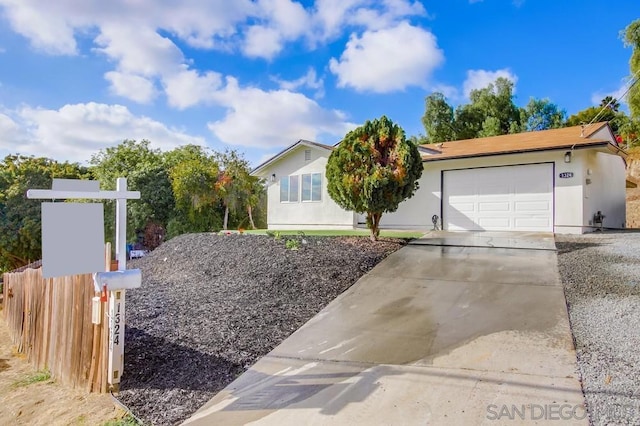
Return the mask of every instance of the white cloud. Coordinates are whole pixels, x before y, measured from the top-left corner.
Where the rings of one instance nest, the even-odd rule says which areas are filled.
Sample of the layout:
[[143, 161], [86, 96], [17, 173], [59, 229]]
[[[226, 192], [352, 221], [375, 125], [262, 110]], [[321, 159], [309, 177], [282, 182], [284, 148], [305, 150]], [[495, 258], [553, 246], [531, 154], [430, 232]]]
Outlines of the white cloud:
[[405, 0], [385, 0], [380, 3], [383, 8], [371, 8], [365, 7], [357, 9], [347, 17], [347, 22], [356, 25], [362, 26], [369, 30], [377, 30], [392, 27], [399, 21], [409, 16], [415, 16], [426, 15], [426, 11], [421, 2], [409, 2]]
[[626, 104], [626, 98], [624, 95], [628, 88], [628, 83], [626, 80], [619, 88], [615, 90], [605, 91], [598, 91], [593, 93], [591, 97], [591, 101], [594, 106], [600, 105], [601, 101], [607, 96], [611, 96], [616, 99], [622, 104]]
[[77, 47], [74, 35], [74, 30], [73, 25], [70, 25], [63, 15], [52, 13], [44, 13], [42, 5], [35, 1], [7, 0], [1, 0], [0, 5], [4, 6], [4, 11], [13, 30], [29, 39], [33, 47], [43, 52], [51, 54], [72, 55], [77, 53]]
[[134, 116], [125, 106], [91, 103], [66, 105], [57, 110], [27, 107], [13, 112], [15, 120], [0, 114], [0, 150], [38, 156], [47, 156], [55, 159], [85, 162], [89, 160], [91, 155], [97, 153], [100, 149], [119, 144], [123, 139], [149, 139], [153, 147], [168, 150], [184, 144], [205, 144], [204, 138], [191, 136], [144, 116]]
[[245, 44], [243, 47], [243, 52], [246, 56], [253, 57], [259, 57], [267, 59], [271, 59], [283, 49], [283, 42], [281, 34], [276, 29], [268, 27], [260, 26], [256, 25], [249, 28], [246, 35]]
[[100, 47], [96, 49], [106, 55], [117, 63], [117, 67], [121, 72], [134, 73], [150, 77], [178, 71], [184, 59], [183, 55], [179, 48], [169, 39], [160, 35], [153, 28], [135, 28], [125, 25], [114, 24], [102, 27], [100, 35], [95, 40]]
[[222, 75], [211, 71], [201, 74], [194, 70], [186, 70], [164, 78], [165, 89], [169, 105], [179, 109], [183, 109], [204, 102], [204, 103], [211, 102], [215, 97], [215, 92], [222, 86]]
[[315, 24], [319, 29], [319, 34], [316, 36], [322, 39], [328, 39], [337, 35], [341, 32], [344, 25], [353, 11], [358, 7], [366, 3], [366, 0], [316, 0], [314, 13], [313, 13]]
[[294, 40], [305, 34], [310, 26], [310, 16], [301, 4], [290, 0], [258, 0], [257, 5], [263, 18], [264, 23], [250, 26], [246, 32], [244, 44], [242, 48], [245, 55], [252, 57], [258, 57], [270, 60], [282, 50], [287, 41]]
[[438, 48], [435, 36], [429, 32], [421, 28], [413, 26], [406, 22], [402, 22], [395, 27], [376, 31], [367, 31], [359, 37], [353, 34], [339, 60], [332, 58], [330, 62], [330, 69], [338, 78], [338, 87], [351, 87], [359, 91], [369, 91], [383, 93], [404, 89], [409, 86], [415, 86], [426, 87], [432, 71], [443, 62], [444, 58], [443, 52]]
[[507, 68], [508, 69], [500, 69], [495, 71], [479, 70], [467, 70], [467, 77], [463, 84], [463, 92], [465, 97], [468, 98], [472, 90], [486, 88], [489, 84], [494, 83], [497, 78], [502, 77], [508, 79], [514, 83], [514, 93], [515, 91], [515, 86], [519, 78]]
[[427, 14], [421, 2], [406, 0], [383, 0], [376, 2], [368, 0], [316, 0], [315, 9], [312, 14], [312, 20], [316, 29], [315, 40], [328, 40], [341, 33], [347, 25], [359, 26], [369, 30], [376, 30], [393, 26], [398, 22], [409, 16], [423, 16]]
[[292, 91], [302, 88], [307, 88], [316, 90], [315, 97], [320, 99], [324, 94], [324, 81], [322, 78], [318, 78], [315, 69], [310, 67], [306, 74], [297, 79], [291, 80], [284, 80], [274, 76], [270, 78], [279, 85], [280, 89]]
[[432, 92], [439, 92], [443, 94], [447, 98], [451, 100], [456, 101], [460, 99], [460, 93], [459, 89], [454, 86], [443, 84], [436, 84], [431, 87]]
[[[13, 30], [28, 38], [33, 46], [49, 54], [78, 54], [76, 35], [96, 28], [104, 34], [105, 28], [116, 25], [122, 31], [131, 45], [138, 44], [136, 31], [165, 30], [195, 48], [228, 48], [232, 46], [241, 47], [246, 54], [270, 59], [281, 50], [286, 42], [305, 37], [311, 44], [341, 35], [347, 25], [363, 27], [370, 30], [388, 27], [409, 16], [427, 15], [421, 1], [403, 0], [316, 0], [313, 5], [305, 7], [303, 2], [291, 0], [209, 0], [159, 1], [153, 0], [115, 0], [107, 2], [96, 0], [85, 0], [79, 8], [77, 0], [57, 0], [54, 7], [45, 7], [40, 0], [0, 0], [6, 16]], [[258, 50], [262, 40], [257, 35], [267, 35], [271, 43], [265, 51]], [[117, 37], [112, 32], [109, 37]]]
[[301, 4], [297, 2], [289, 0], [259, 0], [257, 5], [262, 9], [263, 14], [273, 27], [278, 29], [286, 39], [292, 39], [304, 34], [309, 29], [309, 15]]
[[[189, 88], [209, 88], [217, 86], [218, 74], [212, 70], [196, 70], [172, 38], [176, 38], [194, 47], [239, 50], [247, 56], [271, 60], [280, 53], [288, 42], [305, 39], [309, 48], [341, 34], [348, 28], [364, 33], [361, 38], [353, 36], [354, 43], [365, 47], [383, 41], [384, 35], [400, 37], [402, 29], [413, 29], [406, 37], [418, 36], [417, 40], [409, 44], [409, 48], [417, 48], [413, 62], [397, 52], [392, 58], [407, 66], [405, 82], [391, 83], [401, 88], [407, 85], [421, 83], [430, 71], [431, 54], [441, 52], [428, 44], [435, 44], [435, 39], [427, 32], [400, 22], [408, 17], [427, 14], [421, 2], [409, 0], [319, 0], [305, 8], [304, 3], [292, 0], [214, 0], [203, 2], [199, 0], [170, 1], [142, 0], [84, 1], [80, 8], [76, 0], [57, 0], [54, 7], [43, 7], [40, 0], [0, 0], [0, 6], [13, 29], [30, 40], [33, 46], [50, 54], [78, 54], [77, 37], [96, 33], [93, 51], [101, 53], [114, 64], [114, 69], [104, 74], [112, 93], [144, 104], [156, 98], [160, 88], [165, 89], [169, 105], [182, 108], [208, 101], [208, 97], [191, 90], [184, 94], [178, 92], [178, 88], [185, 85]], [[366, 54], [347, 51], [335, 68], [340, 72], [343, 85], [350, 85], [354, 79], [350, 72], [355, 71], [361, 62], [369, 60]], [[369, 75], [370, 80], [378, 75]]]
[[105, 79], [111, 83], [111, 92], [116, 95], [128, 98], [140, 103], [149, 103], [156, 97], [157, 93], [153, 81], [141, 76], [113, 71], [105, 73]]
[[[166, 29], [194, 47], [215, 47], [220, 38], [232, 36], [236, 31], [236, 25], [257, 14], [256, 6], [251, 0], [217, 1], [185, 0], [176, 2], [149, 0], [115, 0], [106, 2], [97, 0], [85, 0], [80, 8], [77, 0], [56, 0], [55, 7], [43, 5], [41, 0], [0, 0], [12, 28], [30, 40], [33, 46], [51, 54], [77, 54], [75, 32], [114, 23], [132, 28], [159, 28]], [[129, 41], [135, 44], [135, 38]]]
[[13, 120], [10, 116], [0, 113], [0, 149], [4, 147], [7, 148], [24, 143], [27, 139], [27, 135], [17, 122]]
[[301, 94], [284, 90], [266, 91], [256, 88], [241, 88], [235, 78], [227, 78], [227, 86], [217, 94], [218, 103], [228, 108], [226, 116], [221, 120], [208, 123], [208, 127], [218, 139], [227, 144], [267, 148], [286, 146], [296, 140], [301, 139], [317, 140], [323, 135], [331, 135], [339, 139], [355, 125], [346, 121], [346, 115], [340, 111], [323, 109], [314, 101]]

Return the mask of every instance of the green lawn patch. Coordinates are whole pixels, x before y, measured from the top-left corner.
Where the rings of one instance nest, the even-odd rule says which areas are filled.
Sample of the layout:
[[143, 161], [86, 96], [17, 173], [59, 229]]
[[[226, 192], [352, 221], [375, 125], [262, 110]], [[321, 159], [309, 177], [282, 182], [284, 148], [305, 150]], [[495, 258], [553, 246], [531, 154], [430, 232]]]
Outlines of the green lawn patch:
[[[304, 235], [315, 236], [360, 236], [367, 237], [370, 235], [370, 231], [366, 229], [356, 229], [352, 230], [287, 230], [271, 231], [276, 232], [283, 236], [288, 235], [300, 235], [301, 231]], [[410, 230], [404, 231], [402, 230], [380, 230], [380, 237], [412, 239], [421, 237], [425, 233], [420, 231]], [[244, 233], [251, 234], [266, 235], [267, 230], [263, 229], [257, 230], [245, 230]]]
[[42, 370], [28, 375], [24, 378], [13, 383], [12, 387], [16, 388], [21, 387], [28, 386], [32, 384], [42, 382], [46, 382], [51, 380], [51, 374], [49, 370]]

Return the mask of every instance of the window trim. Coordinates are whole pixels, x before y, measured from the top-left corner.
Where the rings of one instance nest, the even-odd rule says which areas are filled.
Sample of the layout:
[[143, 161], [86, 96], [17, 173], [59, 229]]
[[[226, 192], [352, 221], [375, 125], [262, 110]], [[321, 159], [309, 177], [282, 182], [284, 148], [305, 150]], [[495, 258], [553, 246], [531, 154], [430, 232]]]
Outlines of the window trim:
[[[322, 194], [322, 172], [315, 172], [313, 173], [307, 173], [301, 174], [300, 191], [300, 202], [305, 203], [317, 203], [322, 202], [323, 195]], [[314, 175], [320, 175], [319, 186], [319, 199], [313, 199], [314, 190], [313, 192], [314, 184], [313, 179]], [[308, 176], [310, 180], [309, 195], [309, 199], [304, 199], [304, 182], [305, 176]]]
[[[279, 195], [280, 203], [292, 204], [300, 202], [300, 186], [301, 188], [300, 179], [300, 175], [290, 175], [286, 176], [282, 176], [279, 183], [280, 187]], [[287, 199], [283, 201], [282, 192], [282, 183], [284, 179], [287, 179], [287, 184], [288, 188], [287, 195]], [[295, 178], [296, 184], [296, 189], [295, 194], [296, 200], [291, 200], [292, 191], [292, 187], [291, 183]]]

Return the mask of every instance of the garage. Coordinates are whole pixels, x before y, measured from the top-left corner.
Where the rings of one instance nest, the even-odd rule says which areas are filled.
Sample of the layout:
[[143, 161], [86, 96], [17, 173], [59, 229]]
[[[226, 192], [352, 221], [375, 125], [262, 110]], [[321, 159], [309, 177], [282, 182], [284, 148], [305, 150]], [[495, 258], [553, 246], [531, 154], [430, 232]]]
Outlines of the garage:
[[553, 163], [533, 164], [453, 170], [446, 170], [442, 172], [443, 195], [442, 200], [442, 221], [445, 230], [528, 231], [553, 232], [553, 175]]

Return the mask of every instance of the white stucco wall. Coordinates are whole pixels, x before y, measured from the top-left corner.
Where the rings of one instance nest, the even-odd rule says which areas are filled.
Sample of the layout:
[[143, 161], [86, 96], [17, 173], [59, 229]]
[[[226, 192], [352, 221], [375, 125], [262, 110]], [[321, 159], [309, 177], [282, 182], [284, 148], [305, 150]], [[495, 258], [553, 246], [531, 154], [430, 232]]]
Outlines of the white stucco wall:
[[[626, 220], [625, 191], [625, 171], [623, 158], [599, 152], [589, 152], [585, 159], [584, 166], [584, 175], [585, 183], [583, 195], [584, 199], [584, 223], [590, 225], [596, 212], [601, 211], [605, 216], [603, 223], [604, 227], [611, 228], [624, 228]], [[588, 179], [590, 183], [586, 184]]]
[[[412, 198], [402, 203], [396, 212], [384, 214], [380, 225], [385, 228], [412, 229], [432, 229], [431, 216], [436, 215], [441, 216], [441, 181], [442, 171], [459, 169], [553, 162], [554, 166], [554, 231], [558, 233], [583, 233], [593, 229], [589, 225], [595, 211], [600, 210], [606, 215], [605, 226], [624, 223], [625, 193], [624, 166], [620, 157], [604, 153], [597, 153], [592, 150], [583, 150], [575, 149], [572, 154], [572, 162], [564, 163], [565, 150], [471, 158], [465, 159], [425, 162], [425, 169], [420, 180], [420, 188]], [[598, 174], [598, 183], [593, 179], [591, 185], [585, 186], [587, 169], [592, 169], [592, 175]], [[561, 172], [573, 172], [573, 178], [558, 178]], [[598, 208], [591, 212], [595, 206], [607, 206]], [[585, 199], [584, 187], [588, 193]]]
[[[625, 170], [623, 158], [610, 153], [603, 148], [595, 149], [573, 149], [570, 163], [564, 163], [565, 150], [550, 151], [425, 162], [419, 189], [412, 198], [402, 202], [396, 212], [383, 214], [381, 227], [391, 229], [413, 229], [428, 230], [433, 228], [432, 215], [442, 216], [441, 195], [441, 184], [442, 172], [448, 170], [544, 163], [553, 163], [554, 201], [554, 233], [581, 233], [593, 231], [593, 216], [599, 209], [606, 217], [603, 226], [614, 228], [625, 227]], [[364, 216], [343, 210], [329, 197], [326, 186], [326, 165], [330, 151], [311, 145], [301, 144], [261, 170], [259, 175], [268, 181], [268, 229], [350, 229], [364, 223]], [[307, 173], [322, 173], [322, 200], [318, 202], [280, 202], [280, 180], [282, 176], [299, 175]], [[559, 178], [562, 172], [574, 173], [571, 178]], [[306, 149], [311, 150], [311, 160], [305, 160]], [[610, 136], [608, 132], [598, 136], [604, 139]], [[274, 183], [270, 178], [272, 174], [277, 175]]]
[[[339, 207], [329, 196], [326, 186], [326, 165], [330, 151], [318, 147], [301, 144], [286, 155], [261, 171], [261, 177], [267, 180], [268, 203], [267, 210], [267, 216], [268, 228], [276, 230], [291, 229], [303, 229], [307, 230], [318, 229], [352, 229], [355, 225], [354, 214]], [[308, 174], [306, 173], [322, 173], [322, 201], [302, 202], [299, 193], [298, 202], [280, 202], [280, 178], [284, 176]], [[311, 157], [310, 161], [305, 161], [305, 150], [311, 150]], [[271, 182], [271, 174], [276, 174], [276, 182]]]

